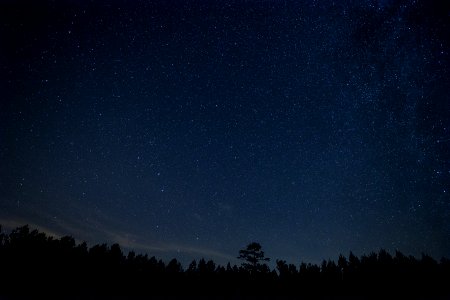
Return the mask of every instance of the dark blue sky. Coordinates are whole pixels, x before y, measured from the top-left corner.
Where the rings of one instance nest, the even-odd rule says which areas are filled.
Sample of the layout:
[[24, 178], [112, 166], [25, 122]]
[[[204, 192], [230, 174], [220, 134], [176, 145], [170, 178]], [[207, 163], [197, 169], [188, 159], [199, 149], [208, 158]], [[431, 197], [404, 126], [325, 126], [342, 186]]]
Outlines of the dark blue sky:
[[261, 243], [267, 256], [295, 262], [335, 258], [342, 252], [368, 253], [383, 248], [417, 255], [424, 251], [437, 257], [450, 255], [450, 170], [449, 5], [431, 1], [254, 1], [63, 1], [3, 1], [0, 5], [0, 221], [7, 229], [27, 223], [59, 236], [68, 234], [91, 243], [118, 242], [125, 247], [167, 259], [175, 256], [183, 261], [203, 257], [223, 263], [236, 258], [238, 250], [253, 240]]

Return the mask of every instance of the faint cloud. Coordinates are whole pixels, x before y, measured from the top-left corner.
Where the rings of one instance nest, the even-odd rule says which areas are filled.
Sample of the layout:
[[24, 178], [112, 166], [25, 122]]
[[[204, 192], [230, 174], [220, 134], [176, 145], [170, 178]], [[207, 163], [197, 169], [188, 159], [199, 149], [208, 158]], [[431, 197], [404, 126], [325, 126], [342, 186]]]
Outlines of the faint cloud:
[[[120, 224], [114, 223], [103, 216], [98, 216], [98, 218], [86, 218], [75, 213], [74, 217], [65, 219], [55, 218], [50, 214], [40, 214], [40, 221], [31, 221], [31, 217], [17, 217], [9, 218], [0, 216], [0, 223], [6, 230], [12, 230], [18, 227], [28, 224], [31, 229], [36, 229], [49, 235], [58, 238], [68, 235], [73, 236], [77, 243], [85, 241], [92, 245], [102, 243], [106, 243], [110, 245], [117, 242], [123, 249], [146, 253], [150, 255], [161, 255], [173, 253], [188, 254], [191, 256], [210, 257], [228, 261], [232, 261], [236, 258], [226, 253], [207, 248], [195, 247], [190, 245], [173, 243], [167, 243], [159, 241], [151, 241], [147, 239], [143, 239], [141, 235], [133, 234], [127, 231], [119, 230], [114, 228], [120, 228]], [[193, 216], [201, 220], [201, 215]], [[227, 205], [221, 208], [227, 210]], [[49, 223], [45, 225], [41, 224]]]
[[32, 222], [26, 221], [28, 220], [17, 218], [19, 219], [14, 219], [0, 218], [0, 223], [2, 226], [2, 230], [4, 229], [3, 228], [8, 230], [9, 231], [13, 230], [19, 227], [21, 227], [28, 224], [31, 230], [37, 229], [42, 232], [46, 233], [47, 235], [59, 238], [65, 235], [61, 233], [44, 226]]

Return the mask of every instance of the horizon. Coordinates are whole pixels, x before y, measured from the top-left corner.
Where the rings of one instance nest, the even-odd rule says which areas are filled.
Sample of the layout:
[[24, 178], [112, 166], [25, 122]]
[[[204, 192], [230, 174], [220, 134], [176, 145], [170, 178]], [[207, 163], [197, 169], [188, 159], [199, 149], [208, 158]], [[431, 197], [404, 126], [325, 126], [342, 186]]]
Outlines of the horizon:
[[[225, 257], [220, 254], [213, 254], [195, 257], [189, 261], [183, 260], [183, 255], [184, 251], [168, 251], [164, 249], [148, 245], [144, 245], [140, 248], [135, 248], [115, 242], [111, 242], [89, 243], [84, 240], [78, 240], [70, 235], [62, 235], [52, 234], [33, 226], [26, 224], [15, 227], [7, 232], [3, 229], [8, 229], [8, 226], [0, 225], [1, 230], [0, 234], [4, 234], [8, 235], [12, 232], [25, 227], [28, 227], [30, 233], [34, 231], [45, 234], [47, 239], [60, 240], [65, 237], [73, 238], [75, 242], [75, 248], [85, 243], [88, 251], [96, 246], [106, 245], [109, 250], [113, 244], [119, 245], [125, 259], [132, 251], [136, 256], [141, 255], [147, 256], [149, 259], [153, 257], [158, 260], [160, 260], [167, 265], [170, 261], [174, 259], [181, 264], [182, 270], [186, 271], [189, 265], [195, 261], [196, 263], [203, 259], [207, 262], [211, 260], [215, 263], [217, 267], [225, 267], [229, 264], [232, 266], [236, 266], [240, 267], [245, 262], [236, 255], [229, 260], [221, 260]], [[324, 262], [337, 262], [341, 255], [347, 259], [351, 255], [355, 255], [359, 260], [362, 257], [368, 257], [374, 253], [378, 258], [380, 252], [384, 251], [392, 257], [395, 258], [398, 252], [408, 258], [412, 258], [418, 260], [423, 256], [427, 256], [439, 263], [445, 260], [449, 261], [449, 258], [444, 256], [440, 257], [435, 257], [431, 256], [427, 253], [423, 252], [418, 255], [413, 255], [396, 249], [392, 252], [382, 248], [364, 253], [356, 253], [350, 250], [348, 253], [339, 253], [334, 257], [324, 258], [318, 261], [297, 260], [293, 261], [288, 261], [275, 257], [269, 257], [265, 252], [265, 256], [269, 260], [262, 262], [272, 270], [277, 270], [277, 261], [282, 261], [287, 264], [292, 264], [298, 267], [303, 264], [320, 266]], [[158, 252], [173, 253], [176, 255], [166, 257], [158, 256]], [[237, 253], [251, 243], [249, 242], [235, 253]], [[186, 251], [194, 253], [200, 253], [203, 251]], [[264, 251], [264, 247], [260, 250]]]

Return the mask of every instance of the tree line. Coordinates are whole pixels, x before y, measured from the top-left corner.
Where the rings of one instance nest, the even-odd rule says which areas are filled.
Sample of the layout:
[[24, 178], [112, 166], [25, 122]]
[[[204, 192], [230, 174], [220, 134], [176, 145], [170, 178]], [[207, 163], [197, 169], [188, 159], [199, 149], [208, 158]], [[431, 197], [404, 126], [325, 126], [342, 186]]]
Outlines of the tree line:
[[242, 265], [219, 265], [211, 260], [193, 260], [185, 269], [176, 258], [166, 262], [146, 254], [124, 253], [118, 244], [99, 244], [89, 247], [85, 242], [77, 244], [71, 236], [55, 238], [37, 230], [30, 230], [29, 225], [13, 229], [9, 234], [0, 232], [0, 298], [5, 297], [9, 299], [43, 296], [47, 298], [74, 299], [123, 297], [127, 299], [131, 297], [196, 297], [241, 299], [251, 297], [276, 297], [301, 298], [313, 295], [318, 297], [341, 296], [384, 296], [396, 294], [410, 298], [439, 296], [446, 297], [450, 296], [450, 259], [443, 258], [439, 261], [423, 253], [420, 258], [405, 255], [397, 250], [393, 256], [385, 250], [358, 257], [351, 252], [348, 256], [340, 255], [337, 261], [325, 260], [320, 264], [302, 263], [295, 265], [282, 260], [275, 260], [276, 266], [273, 270], [265, 263], [270, 260], [265, 255], [260, 244], [252, 243], [238, 252]]

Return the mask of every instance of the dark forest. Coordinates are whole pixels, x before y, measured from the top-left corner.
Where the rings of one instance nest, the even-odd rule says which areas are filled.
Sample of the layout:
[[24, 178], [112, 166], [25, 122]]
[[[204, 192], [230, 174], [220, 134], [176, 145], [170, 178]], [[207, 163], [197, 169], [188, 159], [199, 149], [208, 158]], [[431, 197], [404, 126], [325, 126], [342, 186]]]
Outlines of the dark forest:
[[250, 243], [246, 248], [239, 251], [239, 258], [243, 261], [241, 266], [228, 264], [225, 266], [217, 265], [214, 261], [205, 259], [193, 260], [186, 269], [175, 258], [167, 262], [131, 251], [126, 255], [118, 244], [111, 245], [99, 244], [89, 247], [85, 242], [77, 244], [71, 236], [55, 238], [37, 230], [32, 230], [26, 225], [13, 230], [10, 234], [1, 233], [0, 237], [1, 295], [8, 299], [36, 297], [67, 299], [106, 299], [115, 298], [122, 299], [209, 298], [230, 299], [267, 298], [300, 299], [320, 298], [329, 299], [337, 296], [360, 299], [396, 296], [401, 298], [428, 299], [447, 299], [450, 295], [448, 283], [450, 279], [450, 260], [444, 257], [439, 261], [425, 254], [418, 258], [406, 255], [398, 251], [393, 255], [382, 249], [377, 253], [373, 252], [359, 257], [350, 252], [349, 256], [339, 255], [338, 261], [324, 260], [320, 265], [303, 262], [299, 264], [291, 264], [281, 260], [276, 260], [276, 268], [272, 269], [265, 263], [269, 260], [258, 243]]

